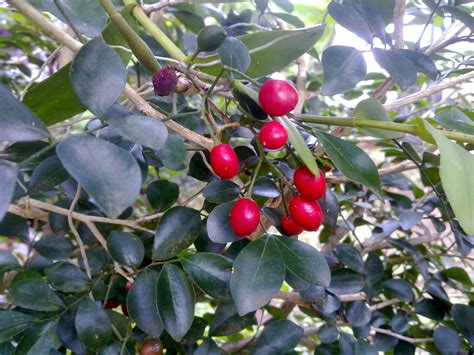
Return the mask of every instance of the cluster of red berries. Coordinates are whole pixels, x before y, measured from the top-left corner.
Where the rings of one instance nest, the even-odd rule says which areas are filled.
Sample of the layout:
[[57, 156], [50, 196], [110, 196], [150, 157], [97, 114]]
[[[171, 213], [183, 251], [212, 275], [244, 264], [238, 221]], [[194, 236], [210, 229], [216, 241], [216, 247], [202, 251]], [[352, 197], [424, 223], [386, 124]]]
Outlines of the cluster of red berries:
[[[128, 316], [128, 309], [126, 304], [120, 304], [116, 298], [111, 298], [106, 300], [106, 302], [104, 302], [103, 307], [106, 309], [113, 309], [118, 307], [121, 306], [122, 312], [125, 316]], [[132, 282], [127, 282], [124, 287], [125, 292], [127, 293], [131, 290], [132, 286]]]

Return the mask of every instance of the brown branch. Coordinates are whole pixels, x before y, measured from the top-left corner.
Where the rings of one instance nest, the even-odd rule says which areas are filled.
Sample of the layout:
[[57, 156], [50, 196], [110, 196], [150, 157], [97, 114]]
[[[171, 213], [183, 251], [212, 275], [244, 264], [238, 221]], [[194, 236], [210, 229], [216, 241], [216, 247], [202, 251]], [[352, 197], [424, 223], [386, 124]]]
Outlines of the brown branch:
[[383, 334], [388, 335], [406, 342], [413, 344], [427, 342], [434, 342], [433, 338], [413, 338], [402, 335], [394, 332], [388, 329], [385, 329], [376, 327], [372, 327], [372, 329], [376, 332]]

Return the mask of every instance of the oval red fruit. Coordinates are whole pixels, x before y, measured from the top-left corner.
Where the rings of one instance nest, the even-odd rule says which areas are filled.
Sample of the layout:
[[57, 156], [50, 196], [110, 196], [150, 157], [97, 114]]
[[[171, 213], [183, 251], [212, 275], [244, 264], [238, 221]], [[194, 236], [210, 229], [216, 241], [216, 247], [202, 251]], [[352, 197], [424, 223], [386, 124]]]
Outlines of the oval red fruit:
[[247, 198], [241, 198], [235, 203], [230, 212], [230, 221], [231, 227], [235, 234], [241, 237], [247, 236], [251, 234], [255, 231], [258, 226], [260, 218], [260, 210], [257, 204], [254, 200]]
[[288, 140], [288, 134], [286, 129], [281, 123], [276, 121], [272, 121], [265, 124], [261, 130], [259, 136], [260, 143], [267, 149], [275, 150], [280, 149], [285, 146]]
[[230, 179], [237, 175], [239, 166], [238, 158], [234, 150], [227, 144], [219, 144], [212, 149], [210, 155], [210, 163], [213, 170], [215, 174], [219, 177], [223, 179]]
[[147, 338], [140, 344], [139, 349], [139, 355], [162, 355], [164, 349], [163, 344], [160, 339], [156, 338]]
[[303, 232], [303, 228], [295, 224], [291, 217], [287, 216], [283, 216], [281, 219], [281, 225], [283, 232], [287, 235], [298, 235]]
[[298, 101], [298, 93], [294, 86], [290, 82], [283, 80], [277, 80], [271, 79], [264, 82], [259, 91], [259, 103], [263, 110], [268, 114], [272, 116], [282, 116], [287, 114], [294, 109]]
[[106, 309], [113, 309], [119, 306], [120, 305], [116, 299], [112, 298], [106, 301], [103, 306]]
[[324, 175], [320, 169], [319, 176], [315, 176], [306, 166], [302, 165], [297, 168], [294, 174], [294, 184], [300, 194], [304, 199], [311, 200], [315, 200], [319, 199], [324, 196], [326, 188], [326, 183]]
[[323, 213], [321, 208], [318, 202], [314, 201], [309, 201], [304, 199], [300, 196], [294, 196], [289, 203], [289, 209], [290, 215], [295, 224], [308, 231], [314, 231], [318, 229], [322, 223], [323, 219]]

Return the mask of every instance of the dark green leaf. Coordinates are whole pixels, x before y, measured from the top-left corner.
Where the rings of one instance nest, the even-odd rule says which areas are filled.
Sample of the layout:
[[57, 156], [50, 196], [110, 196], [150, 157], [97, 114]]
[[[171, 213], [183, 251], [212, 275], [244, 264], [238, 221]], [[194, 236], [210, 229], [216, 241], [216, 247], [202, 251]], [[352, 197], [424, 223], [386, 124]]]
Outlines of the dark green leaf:
[[56, 235], [51, 235], [49, 236], [43, 236], [39, 241], [34, 244], [34, 248], [43, 256], [49, 259], [54, 260], [66, 259], [74, 250], [74, 246], [72, 242], [68, 239], [62, 236]]
[[338, 269], [333, 271], [331, 275], [331, 283], [327, 289], [337, 295], [349, 294], [359, 292], [363, 289], [365, 285], [364, 276], [352, 270], [348, 269]]
[[112, 333], [111, 323], [105, 311], [94, 302], [86, 297], [80, 302], [75, 321], [75, 327], [80, 338], [88, 348], [96, 350], [105, 346], [110, 340]]
[[[249, 50], [242, 41], [237, 38], [233, 37], [227, 37], [219, 48], [218, 51], [222, 64], [229, 67], [237, 70], [245, 74], [250, 65], [251, 61]], [[237, 78], [240, 76], [232, 72], [228, 72], [228, 76], [232, 78]]]
[[158, 281], [158, 273], [152, 270], [145, 270], [138, 275], [127, 297], [127, 306], [130, 316], [135, 322], [139, 328], [152, 337], [157, 338], [160, 336], [163, 330], [163, 325], [158, 310], [157, 303], [158, 293], [157, 289]]
[[285, 237], [276, 237], [281, 255], [286, 268], [303, 280], [311, 284], [326, 286], [330, 285], [331, 276], [328, 264], [323, 256], [315, 248], [308, 244], [297, 240]]
[[186, 271], [191, 277], [197, 286], [209, 295], [217, 299], [228, 299], [231, 297], [230, 288], [230, 282], [232, 263], [230, 260], [218, 254], [208, 253], [200, 253], [183, 259], [183, 265]]
[[49, 136], [49, 132], [43, 124], [24, 104], [20, 102], [13, 96], [8, 88], [4, 85], [0, 83], [0, 100], [2, 103], [2, 109], [0, 113], [0, 141], [32, 141], [45, 139]]
[[258, 338], [256, 343], [252, 350], [252, 354], [261, 355], [286, 353], [292, 351], [298, 344], [304, 335], [304, 330], [293, 322], [285, 319], [272, 322], [264, 327], [264, 329]]
[[6, 213], [14, 192], [16, 183], [17, 173], [18, 173], [17, 168], [14, 164], [10, 162], [5, 160], [0, 160], [0, 180], [2, 184], [2, 188], [0, 191], [0, 221], [2, 220]]
[[181, 340], [191, 327], [193, 321], [194, 315], [195, 297], [193, 288], [182, 271], [176, 266], [172, 264], [165, 264], [162, 269], [158, 281], [158, 290], [159, 290], [157, 302], [159, 312], [165, 328], [172, 338], [177, 341]]
[[[359, 102], [354, 110], [355, 122], [356, 127], [359, 120], [371, 120], [385, 122], [392, 122], [388, 116], [384, 108], [380, 102], [376, 99], [372, 98], [368, 98]], [[381, 129], [369, 128], [358, 128], [362, 133], [367, 135], [372, 136], [379, 138], [394, 139], [400, 138], [404, 136], [404, 133], [395, 132]]]
[[469, 275], [463, 268], [459, 267], [452, 267], [441, 271], [442, 274], [450, 279], [460, 282], [466, 289], [470, 289], [471, 288], [473, 284], [471, 279]]
[[72, 63], [70, 75], [73, 89], [80, 101], [90, 110], [97, 115], [103, 115], [115, 103], [122, 93], [126, 83], [126, 69], [119, 55], [111, 48], [104, 43], [99, 38], [95, 38], [83, 46], [76, 55]]
[[434, 330], [433, 336], [435, 344], [439, 351], [444, 355], [454, 354], [458, 354], [460, 349], [460, 340], [458, 334], [452, 329], [445, 326], [440, 326]]
[[215, 207], [210, 214], [207, 220], [207, 230], [209, 237], [213, 242], [222, 244], [236, 241], [240, 239], [233, 231], [230, 225], [230, 212], [235, 202], [229, 202], [227, 203], [221, 204]]
[[335, 192], [330, 189], [326, 189], [326, 191], [323, 197], [319, 201], [320, 206], [323, 212], [323, 224], [333, 230], [337, 227], [337, 219], [340, 211], [339, 202], [338, 198]]
[[372, 51], [375, 59], [380, 66], [385, 69], [397, 84], [403, 89], [404, 89], [416, 83], [417, 75], [415, 64], [409, 59], [402, 54], [399, 53], [392, 50], [387, 50], [378, 48], [374, 48]]
[[119, 215], [134, 202], [139, 193], [142, 179], [139, 167], [136, 161], [130, 153], [106, 141], [86, 135], [68, 137], [57, 146], [57, 153], [64, 167], [96, 201], [108, 216], [114, 218]]
[[229, 180], [222, 180], [218, 179], [212, 181], [204, 188], [203, 192], [204, 196], [209, 202], [216, 203], [222, 203], [231, 201], [238, 197], [240, 193], [240, 187], [233, 182]]
[[179, 136], [175, 134], [168, 134], [168, 137], [163, 148], [156, 152], [165, 167], [175, 171], [183, 170], [186, 166], [186, 152], [184, 143], [183, 139]]
[[346, 309], [346, 317], [350, 324], [354, 327], [360, 327], [365, 325], [370, 322], [371, 318], [371, 313], [370, 309], [367, 304], [363, 301], [355, 301], [353, 302], [349, 302]]
[[18, 281], [13, 284], [10, 289], [10, 293], [15, 303], [24, 308], [39, 311], [56, 311], [64, 308], [64, 303], [44, 281], [35, 279], [26, 279], [24, 280]]
[[441, 8], [442, 10], [451, 14], [457, 19], [462, 22], [469, 28], [471, 32], [474, 32], [474, 19], [472, 15], [465, 11], [457, 7], [451, 6], [442, 6]]
[[91, 282], [85, 273], [78, 267], [72, 264], [65, 262], [59, 262], [54, 264], [46, 269], [46, 273], [47, 281], [56, 289], [63, 292], [82, 292], [88, 290], [91, 285]]
[[370, 44], [372, 43], [372, 32], [369, 27], [363, 16], [359, 13], [353, 5], [348, 5], [340, 4], [334, 1], [329, 4], [327, 9], [329, 13], [337, 22], [350, 31], [356, 34]]
[[339, 333], [335, 325], [329, 324], [324, 324], [319, 330], [318, 332], [318, 336], [322, 343], [327, 344], [329, 344], [333, 343], [337, 340]]
[[275, 198], [279, 196], [280, 192], [277, 186], [273, 180], [267, 177], [259, 177], [255, 182], [255, 183], [251, 192], [252, 195], [260, 196], [270, 198]]
[[411, 303], [415, 300], [415, 295], [411, 287], [410, 283], [404, 280], [400, 279], [392, 279], [384, 282], [383, 285], [384, 290], [393, 298], [398, 298], [399, 300]]
[[452, 307], [451, 311], [454, 322], [461, 333], [468, 341], [474, 347], [474, 307], [469, 306], [460, 304], [456, 304]]
[[438, 71], [433, 61], [430, 57], [423, 53], [416, 51], [408, 49], [393, 49], [397, 52], [403, 55], [413, 62], [418, 72], [420, 72], [426, 75], [434, 81], [438, 76]]
[[26, 329], [32, 324], [33, 318], [32, 316], [22, 313], [14, 311], [8, 310], [0, 310], [0, 343], [5, 342], [9, 340], [14, 336], [22, 332]]
[[257, 309], [267, 304], [281, 288], [285, 275], [285, 266], [275, 238], [270, 236], [264, 236], [250, 243], [240, 252], [235, 260], [233, 272], [231, 278], [231, 293], [239, 314], [244, 315]]
[[430, 299], [423, 299], [418, 303], [416, 304], [415, 309], [416, 313], [433, 320], [440, 321], [444, 318], [446, 311], [443, 305], [438, 301]]
[[387, 352], [391, 350], [396, 346], [399, 341], [400, 340], [396, 338], [382, 333], [376, 332], [374, 339], [374, 345], [377, 351]]
[[344, 355], [355, 355], [355, 341], [354, 337], [346, 333], [341, 333], [339, 339], [339, 349], [341, 354]]
[[173, 14], [183, 25], [191, 31], [195, 33], [197, 33], [205, 26], [204, 19], [200, 16], [190, 11], [181, 10], [173, 12]]
[[370, 252], [367, 259], [366, 258], [365, 266], [367, 278], [368, 283], [372, 285], [376, 283], [378, 281], [382, 279], [384, 271], [384, 266], [382, 262], [376, 252]]
[[140, 266], [143, 261], [145, 255], [145, 251], [143, 243], [141, 239], [131, 233], [118, 231], [112, 231], [108, 238], [107, 243], [108, 250], [113, 259], [120, 264], [128, 266], [136, 267]]
[[198, 235], [201, 222], [200, 213], [196, 210], [180, 206], [176, 206], [168, 210], [161, 218], [156, 231], [153, 249], [153, 260], [164, 260], [169, 259], [176, 255], [194, 242]]
[[8, 270], [15, 269], [20, 267], [20, 265], [17, 259], [13, 254], [6, 250], [0, 250], [0, 275], [4, 270]]
[[410, 327], [410, 323], [409, 325], [410, 318], [407, 316], [401, 313], [393, 317], [391, 324], [391, 329], [395, 332], [401, 334], [405, 333]]
[[380, 193], [380, 178], [376, 166], [367, 154], [362, 150], [353, 144], [321, 131], [317, 131], [316, 136], [335, 165], [337, 169], [341, 171], [348, 178], [359, 182], [375, 191]]
[[192, 355], [219, 355], [222, 353], [215, 342], [210, 338], [207, 338], [195, 351]]
[[369, 343], [362, 339], [358, 339], [355, 346], [355, 355], [378, 355], [378, 353], [373, 346]]
[[177, 200], [179, 196], [179, 186], [175, 183], [165, 180], [158, 180], [149, 184], [146, 190], [147, 199], [151, 206], [158, 212], [163, 212], [170, 208]]
[[322, 63], [324, 74], [324, 80], [321, 91], [322, 91], [322, 95], [332, 95], [344, 93], [352, 89], [365, 77], [367, 70], [366, 64], [361, 52], [354, 48], [345, 46], [331, 46], [324, 50], [322, 57]]
[[16, 354], [33, 355], [41, 354], [53, 349], [57, 349], [62, 345], [57, 335], [57, 321], [49, 321], [44, 323], [36, 325], [28, 330], [19, 343], [16, 349]]
[[11, 342], [2, 342], [4, 343], [0, 343], [0, 354], [5, 355], [13, 355], [15, 351], [15, 348]]
[[28, 240], [29, 234], [29, 230], [28, 221], [24, 218], [16, 215], [12, 213], [7, 212], [3, 218], [0, 223], [0, 235], [3, 236], [13, 237], [17, 237], [24, 240]]
[[342, 264], [355, 271], [359, 273], [366, 273], [364, 262], [358, 250], [352, 246], [348, 244], [338, 244], [334, 249], [334, 254]]
[[69, 175], [62, 165], [60, 159], [56, 155], [52, 155], [54, 156], [49, 157], [40, 163], [34, 170], [30, 181], [29, 188], [30, 192], [39, 192], [48, 191], [52, 189], [56, 186], [68, 179]]
[[474, 135], [474, 121], [470, 119], [467, 115], [457, 108], [453, 107], [441, 111], [436, 114], [435, 119], [442, 125], [448, 128], [456, 130], [463, 133]]
[[255, 311], [242, 316], [239, 315], [235, 306], [232, 302], [229, 303], [221, 302], [217, 308], [212, 319], [210, 328], [209, 333], [213, 336], [222, 336], [231, 335], [239, 332], [253, 323], [255, 319]]

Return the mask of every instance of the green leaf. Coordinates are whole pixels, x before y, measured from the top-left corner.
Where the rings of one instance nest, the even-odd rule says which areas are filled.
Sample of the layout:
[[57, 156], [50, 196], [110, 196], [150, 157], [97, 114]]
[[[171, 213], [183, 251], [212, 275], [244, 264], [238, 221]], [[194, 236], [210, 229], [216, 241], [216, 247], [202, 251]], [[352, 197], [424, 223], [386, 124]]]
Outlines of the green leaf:
[[287, 128], [289, 140], [295, 150], [298, 154], [300, 159], [308, 168], [315, 176], [319, 176], [319, 170], [312, 152], [308, 147], [304, 139], [301, 134], [293, 124], [289, 120], [289, 119], [283, 116], [278, 119], [285, 125], [286, 129]]
[[403, 89], [415, 84], [417, 77], [417, 71], [414, 63], [409, 59], [402, 54], [392, 50], [387, 50], [378, 48], [374, 48], [372, 51], [375, 59], [380, 66], [385, 69], [397, 84]]
[[448, 128], [453, 129], [459, 131], [463, 133], [474, 135], [474, 121], [472, 120], [465, 114], [460, 110], [454, 107], [450, 107], [439, 112], [435, 115], [435, 119], [442, 125]]
[[68, 137], [58, 145], [56, 151], [64, 167], [74, 179], [78, 181], [86, 192], [90, 194], [105, 213], [110, 217], [114, 218], [119, 215], [134, 202], [139, 193], [142, 179], [138, 164], [131, 154], [119, 147], [106, 141], [87, 135]]
[[334, 249], [334, 254], [342, 264], [355, 271], [364, 274], [366, 271], [363, 259], [358, 250], [352, 246], [348, 244], [338, 244]]
[[324, 50], [322, 57], [322, 63], [324, 74], [324, 81], [321, 89], [322, 95], [332, 95], [344, 93], [354, 88], [357, 84], [359, 82], [364, 79], [367, 71], [367, 67], [361, 52], [353, 47], [343, 46], [331, 46]]
[[190, 11], [180, 10], [172, 12], [175, 17], [187, 28], [191, 31], [195, 33], [198, 33], [205, 25], [204, 21], [202, 17]]
[[287, 319], [274, 321], [265, 326], [261, 334], [257, 339], [255, 346], [253, 348], [251, 353], [256, 355], [273, 354], [278, 354], [291, 352], [298, 344], [304, 335], [304, 330], [299, 326]]
[[467, 289], [470, 289], [473, 285], [472, 281], [469, 275], [463, 268], [459, 267], [452, 267], [441, 271], [442, 274], [448, 278], [459, 282]]
[[0, 310], [0, 343], [5, 342], [9, 340], [14, 336], [22, 332], [29, 327], [32, 323], [34, 318], [32, 316], [22, 313], [14, 311], [8, 310]]
[[232, 302], [227, 303], [221, 302], [217, 308], [212, 319], [210, 328], [209, 333], [213, 336], [225, 336], [234, 334], [239, 332], [252, 324], [255, 320], [255, 312], [251, 312], [243, 316], [239, 315], [235, 306]]
[[254, 185], [252, 190], [251, 193], [253, 195], [270, 198], [275, 198], [279, 196], [280, 195], [280, 191], [274, 181], [270, 178], [263, 176], [258, 178], [257, 178]]
[[432, 299], [423, 299], [415, 305], [415, 312], [425, 317], [433, 320], [440, 321], [445, 317], [446, 312], [441, 303]]
[[152, 149], [157, 150], [163, 148], [168, 137], [168, 131], [165, 125], [158, 120], [147, 116], [131, 113], [124, 108], [118, 105], [115, 105], [106, 112], [107, 123], [117, 132], [131, 141]]
[[472, 15], [465, 11], [457, 7], [451, 6], [442, 6], [441, 8], [442, 10], [451, 14], [457, 19], [462, 22], [469, 28], [471, 32], [474, 32], [474, 18]]
[[80, 338], [89, 349], [97, 350], [105, 346], [109, 341], [112, 335], [112, 329], [110, 320], [105, 311], [94, 302], [88, 298], [84, 298], [79, 305], [75, 320], [75, 327]]
[[24, 308], [39, 311], [57, 311], [64, 308], [64, 303], [54, 291], [44, 281], [35, 279], [26, 279], [15, 282], [10, 288], [10, 293], [15, 303]]
[[168, 137], [165, 143], [164, 147], [157, 151], [157, 155], [165, 166], [170, 169], [176, 171], [183, 170], [186, 166], [186, 152], [184, 143], [183, 139], [179, 136], [175, 134], [168, 134]]
[[222, 354], [221, 350], [219, 349], [217, 345], [211, 338], [207, 338], [195, 351], [192, 355], [218, 355]]
[[13, 254], [6, 250], [0, 250], [0, 275], [3, 271], [8, 270], [15, 269], [20, 267], [20, 265], [17, 259]]
[[49, 283], [56, 289], [63, 292], [69, 292], [74, 293], [79, 292], [83, 292], [87, 290], [91, 287], [91, 281], [83, 271], [78, 267], [74, 265], [67, 262], [58, 262], [47, 268], [45, 273], [47, 278], [48, 283]]
[[350, 324], [354, 327], [360, 327], [365, 325], [369, 323], [371, 319], [371, 313], [370, 309], [367, 304], [363, 301], [357, 301], [353, 302], [349, 302], [346, 309], [346, 317]]
[[199, 211], [193, 209], [179, 206], [170, 209], [161, 217], [156, 231], [153, 249], [153, 260], [165, 260], [173, 257], [193, 243], [198, 236], [201, 220]]
[[434, 341], [436, 346], [440, 352], [444, 355], [454, 354], [458, 354], [460, 349], [460, 340], [457, 332], [452, 329], [445, 326], [440, 326], [435, 329], [433, 335]]
[[441, 154], [440, 169], [440, 173], [441, 183], [456, 217], [464, 231], [470, 235], [474, 234], [474, 156], [460, 146], [452, 142], [441, 134], [428, 123], [424, 120], [424, 126], [429, 133], [433, 136], [439, 148]]
[[147, 199], [151, 206], [158, 212], [163, 212], [170, 208], [177, 200], [179, 196], [179, 186], [175, 183], [165, 180], [158, 180], [149, 184], [146, 190]]
[[[224, 65], [237, 70], [243, 73], [245, 73], [249, 67], [251, 62], [250, 54], [248, 49], [242, 41], [237, 38], [233, 37], [227, 37], [219, 48], [218, 51], [220, 59], [223, 65]], [[228, 72], [228, 76], [231, 78], [239, 77], [239, 75], [232, 72]]]
[[[368, 120], [392, 122], [388, 116], [382, 104], [376, 99], [372, 98], [368, 98], [359, 102], [354, 110], [355, 122], [356, 127], [359, 120]], [[390, 131], [381, 129], [369, 128], [358, 128], [363, 134], [379, 138], [394, 139], [400, 138], [404, 136], [404, 133]]]
[[216, 203], [222, 203], [231, 201], [238, 197], [240, 193], [240, 187], [233, 182], [229, 180], [224, 180], [216, 179], [207, 184], [203, 191], [204, 196], [209, 202]]
[[32, 141], [45, 139], [49, 137], [49, 132], [40, 120], [22, 103], [16, 99], [5, 85], [0, 84], [0, 100], [2, 103], [2, 109], [0, 112], [0, 141]]
[[329, 324], [325, 324], [319, 329], [318, 333], [318, 337], [321, 341], [321, 342], [325, 344], [329, 344], [334, 343], [337, 339], [339, 334], [338, 330], [335, 325]]
[[231, 290], [232, 296], [239, 314], [241, 316], [253, 311], [267, 304], [276, 294], [280, 289], [284, 280], [285, 274], [285, 266], [275, 238], [271, 236], [264, 236], [250, 243], [240, 252], [235, 260], [233, 272], [231, 278]]
[[43, 354], [46, 350], [57, 349], [62, 345], [57, 333], [58, 322], [57, 321], [51, 321], [36, 325], [28, 330], [21, 339], [16, 349], [16, 354], [32, 355]]
[[330, 285], [331, 275], [328, 264], [322, 254], [318, 252], [315, 248], [308, 244], [297, 240], [285, 237], [275, 237], [286, 268], [303, 280], [313, 285], [319, 285], [326, 286]]
[[332, 272], [331, 277], [331, 282], [328, 288], [329, 291], [337, 295], [341, 295], [354, 293], [359, 292], [363, 289], [365, 285], [364, 276], [352, 270], [348, 269], [337, 269]]
[[195, 296], [193, 288], [180, 268], [172, 264], [165, 264], [160, 273], [157, 286], [159, 291], [157, 303], [160, 315], [166, 330], [174, 340], [179, 342], [189, 330], [192, 324], [194, 316]]
[[420, 72], [426, 75], [434, 81], [438, 76], [438, 71], [433, 61], [430, 57], [423, 53], [416, 51], [408, 49], [394, 49], [394, 51], [403, 55], [407, 58], [412, 61], [416, 68], [418, 72]]
[[152, 270], [148, 269], [140, 273], [139, 273], [127, 297], [127, 308], [130, 316], [140, 329], [152, 337], [159, 338], [164, 328], [159, 313], [157, 303], [158, 294], [157, 287], [159, 274]]
[[397, 298], [402, 301], [410, 303], [415, 301], [415, 295], [411, 287], [410, 283], [404, 280], [400, 279], [391, 279], [383, 282], [383, 289], [393, 298]]
[[99, 38], [95, 38], [83, 46], [76, 55], [72, 63], [70, 75], [73, 89], [80, 101], [91, 111], [97, 115], [103, 115], [118, 99], [121, 95], [125, 87], [127, 74], [126, 69], [119, 55], [113, 49], [102, 42]]
[[48, 236], [43, 236], [39, 241], [34, 244], [34, 248], [43, 256], [49, 259], [54, 260], [66, 259], [74, 250], [74, 246], [72, 242], [64, 236], [54, 235]]
[[354, 5], [350, 5], [340, 4], [334, 1], [333, 1], [328, 4], [327, 10], [331, 16], [341, 25], [350, 31], [354, 33], [366, 41], [367, 43], [372, 44], [372, 32], [363, 16], [359, 13]]
[[451, 310], [452, 315], [454, 322], [461, 333], [468, 341], [474, 347], [474, 307], [469, 306], [460, 304], [454, 304]]
[[230, 219], [229, 217], [231, 209], [235, 202], [229, 202], [218, 205], [214, 208], [210, 214], [207, 220], [207, 230], [210, 240], [216, 243], [221, 243], [223, 244], [236, 241], [240, 239], [233, 231], [230, 225]]
[[107, 249], [114, 260], [120, 264], [133, 267], [139, 267], [143, 261], [145, 254], [145, 249], [142, 240], [133, 234], [132, 233], [117, 231], [112, 231], [107, 240]]
[[0, 222], [5, 215], [7, 211], [15, 189], [16, 182], [18, 171], [16, 165], [8, 161], [4, 160], [0, 160], [0, 180], [2, 185], [2, 189], [0, 191]]
[[371, 344], [366, 341], [362, 339], [358, 339], [355, 346], [355, 355], [378, 355], [377, 351]]
[[334, 163], [337, 169], [341, 171], [345, 176], [352, 180], [357, 181], [380, 194], [380, 178], [376, 166], [366, 153], [355, 145], [336, 137], [321, 131], [316, 131], [315, 133], [320, 143], [323, 145], [326, 152]]
[[217, 299], [224, 300], [231, 298], [230, 287], [230, 282], [232, 263], [230, 260], [218, 254], [208, 253], [201, 253], [185, 258], [182, 260], [185, 271], [189, 274], [196, 285], [207, 294]]
[[54, 156], [49, 157], [43, 161], [37, 166], [33, 172], [30, 182], [29, 186], [29, 190], [34, 193], [39, 192], [48, 191], [52, 189], [69, 178], [69, 175], [62, 165], [60, 160], [56, 155], [52, 155]]

